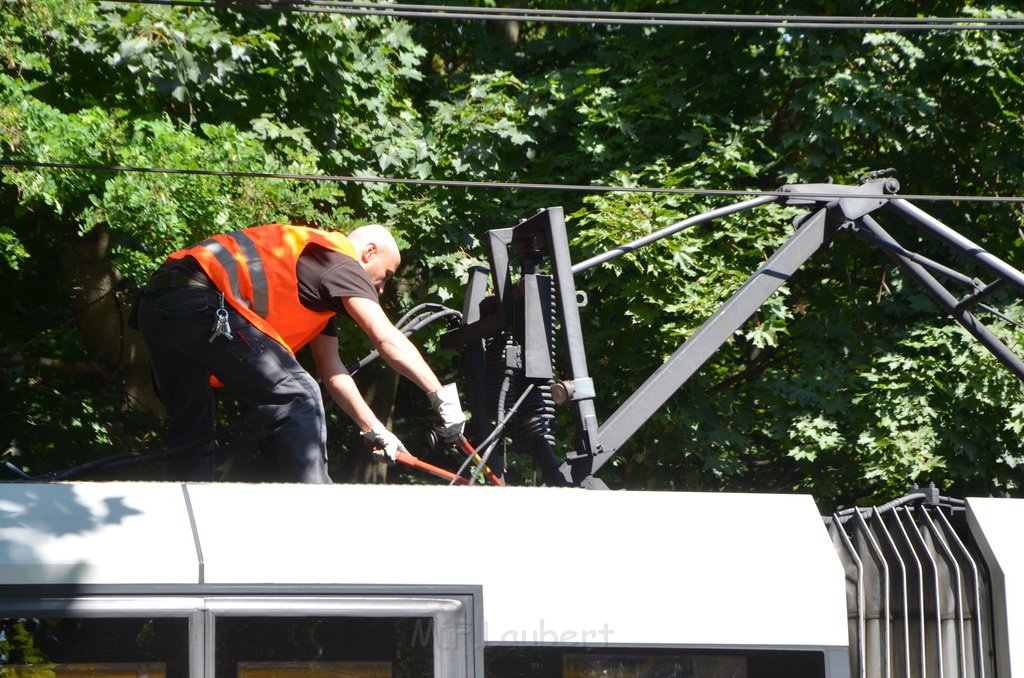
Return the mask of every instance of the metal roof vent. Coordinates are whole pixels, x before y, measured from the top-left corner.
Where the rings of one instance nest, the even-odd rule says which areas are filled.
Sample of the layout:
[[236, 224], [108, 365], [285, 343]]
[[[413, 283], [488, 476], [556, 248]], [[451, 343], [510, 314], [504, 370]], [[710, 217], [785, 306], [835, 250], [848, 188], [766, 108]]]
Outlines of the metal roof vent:
[[933, 485], [879, 507], [847, 509], [824, 519], [846, 572], [849, 625], [851, 675], [869, 678], [936, 677], [953, 676], [973, 678], [993, 677], [992, 661], [993, 649], [989, 576], [966, 525], [964, 501], [940, 496]]

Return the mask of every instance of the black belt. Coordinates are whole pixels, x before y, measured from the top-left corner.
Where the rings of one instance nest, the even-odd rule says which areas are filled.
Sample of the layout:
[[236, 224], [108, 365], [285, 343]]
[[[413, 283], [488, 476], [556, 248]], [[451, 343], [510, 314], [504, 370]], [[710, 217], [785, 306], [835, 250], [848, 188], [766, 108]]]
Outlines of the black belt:
[[196, 277], [180, 270], [170, 269], [172, 270], [158, 271], [151, 276], [146, 286], [146, 291], [151, 291], [171, 287], [180, 287], [185, 286], [200, 287], [216, 289], [211, 280], [205, 277]]

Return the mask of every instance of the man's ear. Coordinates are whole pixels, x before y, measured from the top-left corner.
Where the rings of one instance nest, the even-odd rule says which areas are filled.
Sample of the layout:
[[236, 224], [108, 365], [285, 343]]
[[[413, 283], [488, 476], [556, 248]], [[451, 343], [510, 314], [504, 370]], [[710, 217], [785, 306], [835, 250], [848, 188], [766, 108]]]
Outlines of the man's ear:
[[376, 243], [368, 243], [363, 249], [361, 257], [363, 263], [369, 263], [376, 255], [378, 251]]

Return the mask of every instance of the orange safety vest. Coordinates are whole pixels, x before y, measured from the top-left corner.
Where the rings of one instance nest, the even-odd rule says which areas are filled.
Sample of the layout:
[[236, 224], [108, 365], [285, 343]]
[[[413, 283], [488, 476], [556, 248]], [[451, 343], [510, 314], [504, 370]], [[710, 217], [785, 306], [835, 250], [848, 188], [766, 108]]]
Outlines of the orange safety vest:
[[304, 306], [299, 299], [296, 268], [299, 256], [310, 242], [357, 259], [356, 247], [342, 234], [294, 225], [268, 224], [214, 236], [197, 245], [177, 251], [168, 257], [169, 261], [191, 256], [197, 260], [202, 268], [230, 305], [255, 326], [294, 354], [322, 331], [334, 313], [313, 311]]

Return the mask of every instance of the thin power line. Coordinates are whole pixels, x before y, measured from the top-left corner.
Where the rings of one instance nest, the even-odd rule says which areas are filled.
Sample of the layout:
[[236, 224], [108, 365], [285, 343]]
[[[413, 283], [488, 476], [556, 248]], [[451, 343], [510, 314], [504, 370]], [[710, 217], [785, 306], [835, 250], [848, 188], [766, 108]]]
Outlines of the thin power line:
[[1024, 30], [1024, 17], [866, 17], [848, 16], [708, 14], [652, 12], [645, 13], [578, 10], [556, 10], [397, 4], [322, 0], [270, 1], [262, 2], [219, 0], [100, 0], [101, 2], [287, 13], [314, 13], [365, 16], [458, 20], [507, 21], [551, 23], [649, 26], [654, 27], [741, 28], [763, 29], [776, 28], [803, 30], [883, 30], [906, 31], [948, 31], [969, 30], [1014, 31]]
[[[583, 185], [540, 183], [418, 179], [370, 176], [366, 177], [269, 172], [107, 165], [15, 160], [0, 158], [0, 167], [28, 169], [58, 169], [87, 172], [116, 172], [268, 179], [333, 183], [374, 183], [480, 189], [566, 191], [598, 193], [617, 192], [741, 197], [760, 196], [793, 197], [793, 193], [780, 190], [685, 189], [612, 185]], [[892, 197], [908, 200], [938, 202], [1024, 203], [1024, 196], [1009, 196], [899, 194]], [[823, 191], [813, 194], [801, 192], [800, 197], [835, 199], [852, 197], [847, 193], [831, 193]]]

